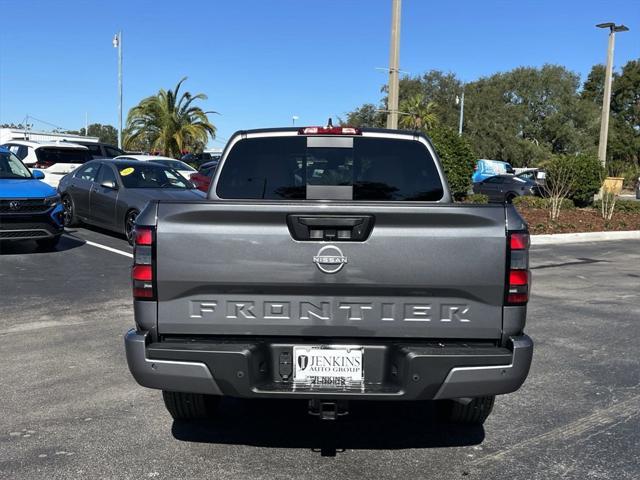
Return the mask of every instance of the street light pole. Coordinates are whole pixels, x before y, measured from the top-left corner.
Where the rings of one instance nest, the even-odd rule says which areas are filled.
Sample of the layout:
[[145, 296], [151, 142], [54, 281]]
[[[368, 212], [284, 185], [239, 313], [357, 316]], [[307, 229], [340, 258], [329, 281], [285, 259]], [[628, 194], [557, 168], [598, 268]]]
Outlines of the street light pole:
[[602, 164], [603, 168], [606, 167], [606, 158], [608, 134], [612, 80], [613, 61], [615, 40], [615, 33], [630, 30], [625, 25], [616, 25], [612, 22], [595, 25], [599, 28], [609, 28], [608, 48], [606, 69], [603, 102], [601, 117], [601, 122], [598, 151], [598, 157]]
[[122, 112], [123, 108], [123, 98], [122, 65], [122, 31], [120, 31], [114, 35], [113, 42], [113, 46], [118, 49], [118, 76], [119, 108], [118, 131], [118, 147], [122, 150], [122, 126], [123, 116]]
[[[464, 108], [464, 102], [465, 94], [464, 89], [463, 89], [460, 100], [460, 108], [459, 125], [459, 129], [458, 133], [460, 137], [462, 134], [463, 128]], [[458, 100], [458, 98], [455, 99]]]
[[398, 129], [399, 81], [399, 52], [400, 32], [401, 0], [392, 0], [392, 11], [391, 34], [390, 50], [389, 73], [388, 100], [388, 108], [389, 112], [387, 118], [387, 128], [394, 129]]

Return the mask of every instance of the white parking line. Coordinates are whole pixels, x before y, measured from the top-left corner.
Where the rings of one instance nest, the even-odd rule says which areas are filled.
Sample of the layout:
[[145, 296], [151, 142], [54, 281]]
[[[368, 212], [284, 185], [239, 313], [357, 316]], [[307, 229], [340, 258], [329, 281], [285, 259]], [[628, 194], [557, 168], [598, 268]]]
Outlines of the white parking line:
[[91, 241], [85, 240], [85, 243], [92, 246], [108, 251], [121, 255], [131, 258], [133, 258], [133, 254], [125, 251], [120, 250], [107, 246], [97, 243]]

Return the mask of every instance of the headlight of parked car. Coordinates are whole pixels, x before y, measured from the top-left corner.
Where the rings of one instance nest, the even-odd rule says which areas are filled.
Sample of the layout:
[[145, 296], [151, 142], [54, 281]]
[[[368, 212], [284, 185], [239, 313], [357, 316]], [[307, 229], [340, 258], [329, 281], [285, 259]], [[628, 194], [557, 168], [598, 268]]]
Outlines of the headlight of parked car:
[[49, 197], [46, 197], [44, 200], [45, 205], [50, 206], [54, 206], [61, 202], [61, 197], [59, 196], [61, 195], [57, 194]]

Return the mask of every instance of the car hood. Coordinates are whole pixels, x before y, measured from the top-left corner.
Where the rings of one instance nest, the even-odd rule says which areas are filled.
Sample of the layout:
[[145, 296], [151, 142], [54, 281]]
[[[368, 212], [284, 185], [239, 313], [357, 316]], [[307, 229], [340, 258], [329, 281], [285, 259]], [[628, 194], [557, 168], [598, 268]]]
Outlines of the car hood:
[[41, 198], [51, 196], [56, 194], [56, 189], [53, 187], [41, 181], [33, 179], [0, 179], [0, 198]]
[[185, 200], [201, 200], [205, 198], [205, 195], [201, 192], [195, 189], [187, 190], [167, 188], [158, 188], [148, 189], [145, 188], [141, 189], [132, 189], [136, 195], [147, 200], [176, 200], [180, 201]]

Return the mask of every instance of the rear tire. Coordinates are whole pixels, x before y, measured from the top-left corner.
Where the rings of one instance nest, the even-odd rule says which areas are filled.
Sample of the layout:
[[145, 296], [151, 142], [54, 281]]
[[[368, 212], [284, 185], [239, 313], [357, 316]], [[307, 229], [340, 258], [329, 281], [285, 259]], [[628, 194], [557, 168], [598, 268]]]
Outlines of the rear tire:
[[35, 240], [39, 248], [45, 250], [49, 251], [50, 250], [54, 250], [60, 241], [61, 235], [58, 235], [53, 237], [42, 239]]
[[455, 401], [451, 401], [451, 407], [449, 413], [449, 420], [454, 423], [469, 425], [482, 425], [490, 414], [493, 408], [496, 396], [474, 397], [471, 402], [465, 405]]
[[166, 407], [174, 420], [188, 420], [205, 419], [211, 417], [215, 412], [220, 401], [220, 397], [210, 395], [191, 393], [163, 391], [163, 399]]
[[133, 247], [135, 240], [135, 234], [134, 230], [135, 226], [135, 221], [139, 213], [137, 210], [130, 210], [125, 217], [124, 224], [124, 232], [128, 242]]
[[513, 201], [518, 195], [514, 193], [510, 192], [505, 195], [505, 202], [509, 204], [511, 204]]

